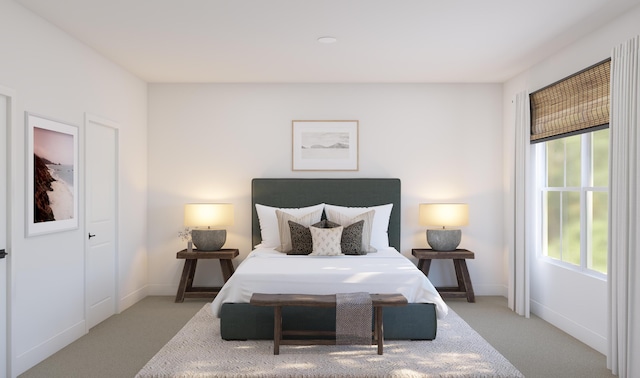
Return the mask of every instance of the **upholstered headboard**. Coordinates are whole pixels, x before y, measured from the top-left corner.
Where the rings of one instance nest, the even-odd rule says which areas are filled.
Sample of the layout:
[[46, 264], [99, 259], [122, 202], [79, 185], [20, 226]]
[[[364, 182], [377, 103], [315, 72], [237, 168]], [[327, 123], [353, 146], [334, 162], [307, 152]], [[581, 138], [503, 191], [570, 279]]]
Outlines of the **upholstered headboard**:
[[400, 238], [401, 184], [399, 179], [377, 179], [373, 178], [351, 179], [299, 179], [261, 178], [252, 180], [252, 241], [254, 246], [261, 242], [260, 228], [255, 205], [259, 204], [276, 207], [301, 207], [324, 203], [343, 206], [362, 207], [382, 205], [393, 203], [388, 232], [389, 236], [389, 245], [400, 251]]

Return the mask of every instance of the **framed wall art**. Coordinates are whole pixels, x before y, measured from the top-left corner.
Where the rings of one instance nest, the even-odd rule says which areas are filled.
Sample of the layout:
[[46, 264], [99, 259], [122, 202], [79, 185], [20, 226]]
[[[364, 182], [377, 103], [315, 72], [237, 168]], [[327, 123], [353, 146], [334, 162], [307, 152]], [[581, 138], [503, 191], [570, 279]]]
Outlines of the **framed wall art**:
[[27, 236], [32, 236], [78, 228], [78, 128], [68, 124], [41, 117], [27, 112], [26, 117], [27, 166], [26, 217], [27, 222], [26, 231]]
[[358, 171], [358, 121], [353, 120], [337, 121], [306, 121], [292, 120], [293, 139], [292, 170], [335, 170]]

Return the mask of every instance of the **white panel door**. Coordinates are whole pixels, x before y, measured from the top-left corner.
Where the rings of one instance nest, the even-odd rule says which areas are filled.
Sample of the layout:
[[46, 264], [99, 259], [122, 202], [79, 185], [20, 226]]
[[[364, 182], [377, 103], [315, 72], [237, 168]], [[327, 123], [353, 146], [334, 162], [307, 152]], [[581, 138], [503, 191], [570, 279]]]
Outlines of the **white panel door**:
[[9, 113], [8, 108], [8, 98], [0, 93], [0, 197], [0, 298], [0, 377], [5, 377], [9, 375], [8, 369], [7, 342], [7, 300], [9, 292], [9, 284], [7, 272], [7, 260], [4, 256], [4, 252], [7, 247], [6, 242], [7, 223], [8, 213], [6, 196], [8, 179], [7, 162], [7, 140], [8, 118]]
[[116, 313], [117, 297], [117, 206], [118, 196], [117, 145], [118, 131], [111, 122], [87, 115], [85, 123], [86, 129], [86, 216], [87, 244], [86, 249], [87, 265], [86, 284], [87, 306], [87, 329], [91, 328]]

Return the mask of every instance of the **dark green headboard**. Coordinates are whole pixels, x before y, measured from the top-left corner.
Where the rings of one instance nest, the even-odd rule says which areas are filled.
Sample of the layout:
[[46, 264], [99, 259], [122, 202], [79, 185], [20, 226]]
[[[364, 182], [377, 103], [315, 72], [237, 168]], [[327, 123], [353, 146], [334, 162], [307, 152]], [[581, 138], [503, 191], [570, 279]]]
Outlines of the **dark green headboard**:
[[390, 245], [400, 251], [400, 238], [401, 184], [399, 179], [377, 179], [373, 178], [353, 179], [272, 179], [263, 178], [252, 180], [252, 241], [254, 246], [261, 242], [260, 229], [255, 204], [259, 204], [276, 207], [301, 207], [324, 203], [343, 206], [361, 207], [383, 205], [393, 203], [388, 232]]

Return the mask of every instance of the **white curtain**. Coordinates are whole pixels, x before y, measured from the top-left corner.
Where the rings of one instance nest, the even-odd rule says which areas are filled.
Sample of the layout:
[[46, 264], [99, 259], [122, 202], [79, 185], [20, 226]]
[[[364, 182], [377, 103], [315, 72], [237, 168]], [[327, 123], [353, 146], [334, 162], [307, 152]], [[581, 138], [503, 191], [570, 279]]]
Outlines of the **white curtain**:
[[528, 318], [530, 314], [529, 277], [528, 234], [528, 224], [527, 219], [533, 220], [528, 198], [532, 183], [530, 179], [530, 121], [529, 98], [527, 91], [516, 94], [515, 106], [515, 141], [514, 188], [514, 215], [512, 228], [513, 234], [513, 244], [510, 248], [509, 265], [509, 281], [510, 286], [509, 295], [509, 306], [518, 314]]
[[611, 93], [610, 148], [611, 152], [610, 169], [610, 192], [608, 284], [609, 292], [609, 323], [607, 367], [622, 378], [640, 377], [640, 278], [640, 219], [640, 120], [640, 36], [614, 48], [612, 54], [611, 79]]

